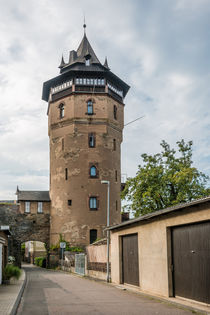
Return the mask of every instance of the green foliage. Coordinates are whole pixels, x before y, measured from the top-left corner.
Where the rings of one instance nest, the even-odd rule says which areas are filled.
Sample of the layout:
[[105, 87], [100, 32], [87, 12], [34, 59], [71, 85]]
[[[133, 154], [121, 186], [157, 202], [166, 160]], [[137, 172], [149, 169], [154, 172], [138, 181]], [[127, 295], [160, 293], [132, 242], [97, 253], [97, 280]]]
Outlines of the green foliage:
[[57, 244], [53, 245], [50, 246], [50, 250], [59, 250], [60, 248], [60, 242], [65, 242], [66, 244], [65, 252], [66, 251], [79, 252], [83, 252], [83, 249], [79, 247], [74, 247], [76, 246], [71, 247], [69, 242], [67, 241], [65, 241], [65, 240], [62, 235], [63, 234], [60, 234], [59, 241]]
[[53, 243], [50, 247], [50, 250], [55, 251], [59, 249], [60, 248], [60, 244], [58, 243], [54, 245]]
[[25, 250], [25, 243], [22, 243], [21, 246], [21, 250]]
[[84, 250], [83, 249], [79, 247], [73, 246], [74, 247], [70, 247], [69, 250], [69, 251], [76, 252], [84, 252]]
[[3, 279], [5, 280], [9, 280], [14, 277], [14, 278], [18, 280], [20, 278], [21, 272], [20, 268], [17, 268], [19, 267], [12, 265], [14, 264], [7, 264], [3, 271]]
[[35, 257], [35, 265], [40, 266], [38, 267], [46, 268], [46, 258], [44, 257]]
[[128, 202], [124, 209], [134, 211], [135, 216], [143, 215], [151, 212], [169, 207], [180, 203], [189, 202], [193, 200], [207, 196], [210, 194], [210, 189], [205, 187], [208, 179], [208, 176], [197, 170], [197, 168], [193, 167], [192, 154], [192, 140], [187, 143], [183, 140], [177, 142], [179, 156], [177, 157], [176, 151], [169, 146], [164, 140], [161, 142], [162, 152], [153, 155], [142, 154], [143, 164], [138, 166], [138, 170], [134, 178], [128, 178], [123, 192], [122, 193], [122, 199], [124, 199]]

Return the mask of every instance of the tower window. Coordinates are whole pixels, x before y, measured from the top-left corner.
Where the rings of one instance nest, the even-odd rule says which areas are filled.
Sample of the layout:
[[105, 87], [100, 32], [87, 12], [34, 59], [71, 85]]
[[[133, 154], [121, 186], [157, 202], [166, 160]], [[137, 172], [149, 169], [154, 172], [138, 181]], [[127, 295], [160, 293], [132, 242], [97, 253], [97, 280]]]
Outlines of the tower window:
[[115, 120], [117, 120], [117, 107], [118, 106], [114, 105], [113, 110], [113, 115]]
[[95, 148], [95, 135], [92, 133], [91, 132], [88, 136], [88, 139], [89, 147], [93, 148], [94, 146]]
[[64, 138], [62, 138], [62, 150], [64, 150]]
[[117, 170], [115, 170], [115, 180], [117, 183], [118, 177]]
[[118, 211], [118, 201], [116, 199], [116, 211]]
[[89, 200], [89, 206], [90, 210], [97, 210], [98, 208], [98, 202], [97, 197], [90, 197]]
[[87, 114], [89, 115], [93, 115], [93, 103], [90, 99], [87, 103]]
[[60, 118], [60, 119], [64, 118], [64, 105], [62, 102], [59, 106]]
[[65, 168], [65, 180], [68, 180], [68, 170], [69, 169]]
[[72, 204], [72, 200], [68, 200], [68, 206], [71, 206]]
[[95, 166], [93, 164], [90, 168], [90, 177], [95, 177], [93, 178], [97, 177], [97, 170]]
[[90, 232], [90, 244], [91, 244], [96, 241], [97, 237], [97, 230], [95, 229], [91, 229]]
[[113, 139], [113, 151], [116, 151], [116, 139]]

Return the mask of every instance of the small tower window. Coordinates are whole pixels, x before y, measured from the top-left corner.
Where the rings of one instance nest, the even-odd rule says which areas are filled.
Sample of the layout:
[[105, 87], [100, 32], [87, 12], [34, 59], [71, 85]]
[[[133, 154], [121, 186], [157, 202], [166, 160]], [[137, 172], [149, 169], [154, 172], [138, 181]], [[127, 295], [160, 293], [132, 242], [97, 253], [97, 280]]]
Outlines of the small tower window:
[[117, 183], [118, 177], [117, 170], [115, 170], [115, 180]]
[[116, 151], [116, 139], [113, 139], [113, 151]]
[[90, 168], [90, 177], [97, 177], [97, 170], [95, 166], [93, 164]]
[[62, 138], [62, 152], [64, 149], [64, 138]]
[[91, 229], [90, 232], [90, 244], [91, 244], [96, 241], [97, 237], [97, 230], [95, 229]]
[[86, 54], [85, 60], [85, 64], [86, 66], [90, 66], [90, 60], [91, 56], [88, 54], [87, 56]]
[[114, 105], [113, 110], [113, 115], [115, 120], [117, 120], [117, 107], [118, 106]]
[[92, 133], [91, 132], [88, 136], [89, 147], [93, 148], [94, 146], [95, 148], [95, 135]]
[[65, 168], [65, 180], [68, 180], [68, 170], [69, 169]]
[[64, 118], [64, 104], [60, 104], [59, 106], [60, 118], [60, 119]]
[[93, 104], [92, 100], [89, 100], [87, 103], [87, 114], [89, 115], [93, 115]]
[[98, 202], [97, 197], [90, 197], [89, 200], [89, 206], [90, 210], [97, 210], [98, 208]]
[[68, 206], [71, 206], [72, 204], [72, 200], [68, 200]]

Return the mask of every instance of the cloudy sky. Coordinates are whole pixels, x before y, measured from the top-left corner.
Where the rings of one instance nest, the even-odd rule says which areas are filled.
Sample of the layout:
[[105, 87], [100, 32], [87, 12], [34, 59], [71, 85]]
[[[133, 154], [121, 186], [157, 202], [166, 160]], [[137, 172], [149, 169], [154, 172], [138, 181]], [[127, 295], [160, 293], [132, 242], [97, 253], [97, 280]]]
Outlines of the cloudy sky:
[[132, 87], [125, 100], [125, 123], [133, 120], [140, 116], [145, 117], [124, 129], [124, 141], [122, 147], [122, 173], [128, 176], [134, 176], [140, 163], [142, 153], [155, 153], [160, 150], [159, 143], [163, 138], [173, 146], [183, 137], [186, 141], [193, 140], [193, 153], [194, 165], [210, 176], [210, 139], [209, 135], [210, 115], [210, 82], [210, 0], [106, 0], [101, 2], [94, 0], [85, 1], [79, 0], [0, 0], [1, 7], [0, 16], [0, 102], [1, 106], [0, 125], [0, 199], [14, 199], [17, 184], [22, 190], [48, 190], [49, 157], [47, 127], [47, 104], [41, 100], [42, 83], [59, 74], [58, 67], [62, 53], [66, 59], [70, 50], [77, 49], [83, 35], [83, 15], [86, 14], [87, 36], [101, 63], [107, 55], [110, 69]]

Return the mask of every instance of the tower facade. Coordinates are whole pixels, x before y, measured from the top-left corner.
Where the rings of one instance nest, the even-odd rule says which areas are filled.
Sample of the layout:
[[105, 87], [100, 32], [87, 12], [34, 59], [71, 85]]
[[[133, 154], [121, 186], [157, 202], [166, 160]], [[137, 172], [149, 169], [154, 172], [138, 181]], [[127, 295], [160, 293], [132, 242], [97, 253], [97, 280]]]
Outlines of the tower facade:
[[48, 128], [50, 144], [50, 187], [51, 209], [51, 221], [50, 238], [51, 244], [57, 244], [60, 233], [71, 245], [84, 246], [104, 236], [103, 230], [106, 226], [107, 212], [107, 186], [101, 184], [101, 180], [110, 180], [110, 224], [120, 223], [121, 213], [120, 191], [121, 187], [121, 151], [122, 133], [124, 122], [124, 98], [130, 87], [109, 70], [107, 59], [103, 66], [98, 59], [87, 38], [85, 33], [77, 51], [70, 51], [69, 60], [66, 64], [62, 56], [60, 67], [60, 75], [44, 83], [42, 99], [48, 102]]

